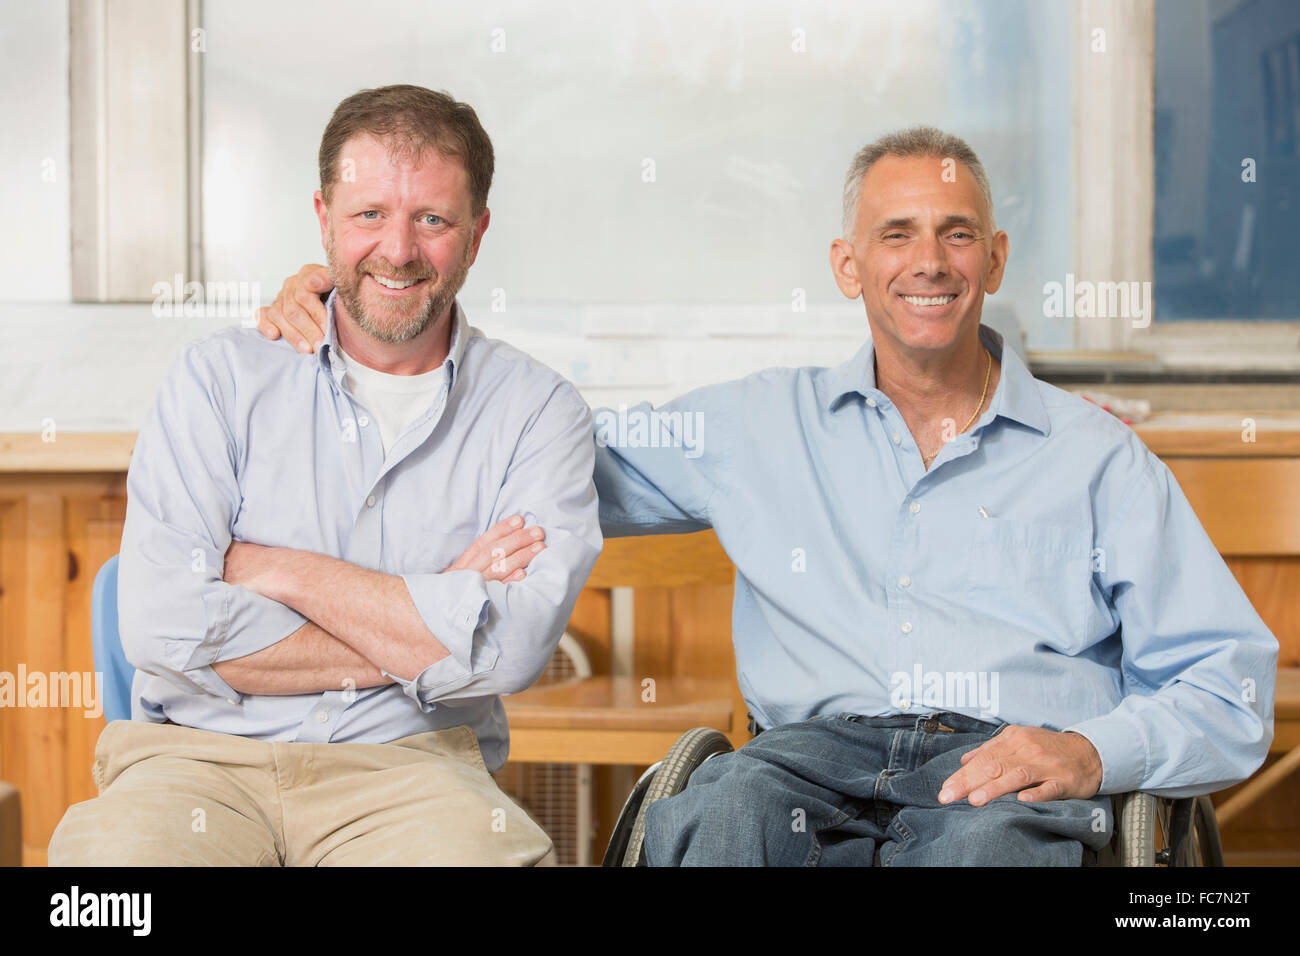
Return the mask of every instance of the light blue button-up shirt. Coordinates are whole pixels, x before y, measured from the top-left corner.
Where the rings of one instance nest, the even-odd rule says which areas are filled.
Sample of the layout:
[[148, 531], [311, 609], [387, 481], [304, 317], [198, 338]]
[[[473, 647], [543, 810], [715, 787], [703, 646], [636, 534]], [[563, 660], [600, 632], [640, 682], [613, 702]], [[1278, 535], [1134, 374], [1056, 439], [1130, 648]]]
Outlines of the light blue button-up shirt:
[[733, 633], [741, 690], [757, 722], [768, 727], [837, 711], [876, 716], [941, 711], [1080, 733], [1094, 743], [1103, 764], [1102, 794], [1144, 789], [1169, 797], [1211, 792], [1243, 779], [1262, 763], [1272, 736], [1272, 703], [1278, 646], [1221, 559], [1166, 466], [1120, 421], [1088, 402], [1035, 379], [996, 332], [981, 326], [981, 339], [1003, 366], [990, 407], [972, 429], [947, 442], [928, 471], [898, 409], [876, 386], [872, 344], [838, 368], [772, 368], [733, 382], [701, 388], [663, 406], [597, 410], [596, 481], [606, 535], [683, 532], [713, 527], [736, 568]]
[[[229, 329], [187, 346], [169, 370], [137, 441], [128, 474], [128, 503], [119, 569], [119, 619], [123, 649], [135, 668], [132, 717], [266, 740], [380, 742], [463, 724], [474, 728], [489, 770], [507, 758], [508, 731], [500, 695], [525, 690], [545, 668], [603, 543], [597, 522], [590, 411], [569, 382], [519, 351], [470, 327], [456, 305], [443, 389], [385, 455], [377, 423], [349, 392], [337, 346], [332, 295], [325, 344], [317, 355], [301, 355], [283, 341], [270, 342], [252, 329]], [[369, 689], [348, 687], [292, 697], [235, 693], [211, 666], [268, 647], [296, 631], [306, 619], [286, 606], [221, 580], [224, 555], [232, 540], [318, 552], [403, 578], [423, 621], [450, 654], [411, 680]], [[547, 544], [519, 583], [486, 582], [475, 570], [444, 571], [487, 528], [516, 513], [545, 529]]]

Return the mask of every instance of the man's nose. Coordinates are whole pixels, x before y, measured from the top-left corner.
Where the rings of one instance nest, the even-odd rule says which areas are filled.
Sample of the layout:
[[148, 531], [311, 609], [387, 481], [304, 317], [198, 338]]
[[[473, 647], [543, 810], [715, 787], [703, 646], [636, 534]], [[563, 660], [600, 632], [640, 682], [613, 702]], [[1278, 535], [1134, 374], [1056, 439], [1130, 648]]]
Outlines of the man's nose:
[[400, 267], [418, 258], [415, 224], [408, 219], [393, 217], [386, 225], [377, 251], [395, 267]]
[[913, 275], [941, 276], [946, 275], [949, 270], [947, 248], [940, 236], [931, 235], [922, 237], [913, 245]]

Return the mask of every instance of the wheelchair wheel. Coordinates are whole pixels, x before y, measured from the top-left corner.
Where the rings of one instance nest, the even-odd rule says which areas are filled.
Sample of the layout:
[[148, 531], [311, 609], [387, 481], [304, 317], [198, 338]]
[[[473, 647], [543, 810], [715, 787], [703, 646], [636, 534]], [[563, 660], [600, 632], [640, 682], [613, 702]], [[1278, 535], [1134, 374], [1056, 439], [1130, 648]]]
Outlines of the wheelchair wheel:
[[1126, 794], [1121, 803], [1119, 827], [1122, 837], [1119, 853], [1121, 866], [1152, 867], [1156, 866], [1207, 867], [1223, 866], [1222, 850], [1212, 804], [1208, 796], [1175, 800], [1161, 799], [1146, 793]]
[[1176, 865], [1210, 867], [1220, 867], [1224, 866], [1221, 842], [1212, 802], [1209, 796], [1203, 795], [1195, 798], [1192, 823], [1187, 844], [1186, 861]]
[[611, 841], [607, 847], [601, 863], [601, 867], [614, 867], [621, 866], [626, 853], [634, 820], [640, 808], [653, 777], [662, 765], [662, 760], [649, 767], [638, 779], [626, 801], [613, 828]]
[[622, 866], [641, 866], [646, 813], [650, 805], [657, 800], [676, 795], [685, 789], [690, 775], [711, 757], [734, 751], [730, 741], [720, 732], [711, 728], [695, 728], [686, 733], [676, 742], [662, 761], [640, 802], [622, 860]]

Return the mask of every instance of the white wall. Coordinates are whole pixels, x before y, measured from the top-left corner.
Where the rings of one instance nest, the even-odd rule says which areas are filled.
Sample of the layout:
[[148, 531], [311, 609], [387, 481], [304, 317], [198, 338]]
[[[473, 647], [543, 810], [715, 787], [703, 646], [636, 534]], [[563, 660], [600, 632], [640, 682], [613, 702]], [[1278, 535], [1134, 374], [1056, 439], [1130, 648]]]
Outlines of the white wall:
[[[828, 243], [839, 235], [842, 175], [855, 149], [889, 129], [926, 121], [968, 137], [990, 170], [999, 225], [1011, 233], [1012, 258], [1004, 288], [992, 302], [1017, 313], [1036, 348], [1068, 347], [1071, 329], [1041, 316], [1041, 284], [1069, 272], [1071, 255], [1070, 5], [1021, 0], [806, 3], [660, 2], [634, 5], [581, 0], [543, 4], [489, 0], [471, 5], [368, 0], [363, 12], [346, 0], [224, 0], [204, 3], [203, 195], [206, 280], [259, 283], [266, 298], [304, 261], [323, 259], [311, 204], [320, 134], [336, 102], [362, 87], [405, 81], [445, 89], [475, 106], [498, 151], [492, 226], [461, 298], [476, 326], [514, 343], [572, 378], [593, 405], [662, 399], [771, 365], [838, 364], [862, 346], [867, 327], [861, 303], [842, 300], [827, 265]], [[5, 127], [23, 132], [0, 142], [1, 193], [31, 228], [6, 231], [0, 270], [0, 431], [32, 430], [52, 416], [63, 430], [137, 428], [164, 367], [180, 345], [220, 323], [154, 318], [148, 307], [63, 306], [67, 299], [67, 15], [64, 3], [0, 6]], [[56, 183], [40, 184], [41, 158], [56, 156]], [[792, 290], [806, 294], [807, 311], [791, 309]], [[506, 311], [491, 311], [495, 289], [505, 290]], [[646, 158], [657, 165], [654, 183], [641, 181]]]

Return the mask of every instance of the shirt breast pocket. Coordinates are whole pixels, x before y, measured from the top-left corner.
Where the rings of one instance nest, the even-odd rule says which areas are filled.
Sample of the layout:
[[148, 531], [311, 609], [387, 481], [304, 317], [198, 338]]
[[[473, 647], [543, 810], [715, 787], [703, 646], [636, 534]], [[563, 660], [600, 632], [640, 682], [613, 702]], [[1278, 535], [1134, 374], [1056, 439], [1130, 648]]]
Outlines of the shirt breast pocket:
[[1085, 607], [1091, 581], [1091, 547], [1062, 528], [1001, 518], [987, 518], [973, 522], [968, 568], [968, 597], [982, 637], [1003, 638], [1014, 632], [1032, 636], [1034, 641], [1066, 653], [1077, 653], [1086, 642], [1083, 625]]
[[411, 530], [402, 536], [404, 546], [401, 550], [402, 567], [395, 569], [394, 573], [408, 574], [415, 573], [440, 573], [448, 569], [470, 547], [479, 534], [470, 530], [445, 530], [436, 527], [424, 526]]

